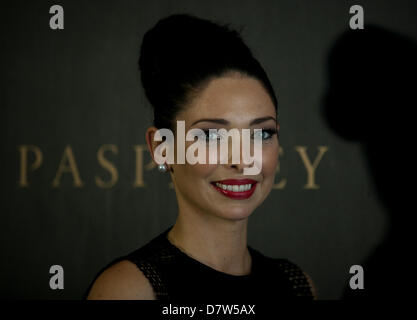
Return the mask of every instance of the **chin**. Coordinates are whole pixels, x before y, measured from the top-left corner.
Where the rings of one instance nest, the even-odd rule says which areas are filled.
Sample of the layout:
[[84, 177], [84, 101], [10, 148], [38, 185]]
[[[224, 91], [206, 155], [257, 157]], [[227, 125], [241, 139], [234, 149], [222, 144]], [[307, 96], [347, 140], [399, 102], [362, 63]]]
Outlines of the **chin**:
[[232, 206], [228, 206], [218, 211], [217, 215], [225, 219], [235, 221], [247, 219], [253, 212], [255, 208], [253, 205], [236, 205]]

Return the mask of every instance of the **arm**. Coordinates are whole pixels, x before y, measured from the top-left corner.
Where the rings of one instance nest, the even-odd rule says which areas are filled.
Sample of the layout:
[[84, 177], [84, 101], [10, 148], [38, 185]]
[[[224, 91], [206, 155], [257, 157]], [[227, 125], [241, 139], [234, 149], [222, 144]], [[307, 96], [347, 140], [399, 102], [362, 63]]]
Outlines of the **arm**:
[[309, 276], [308, 274], [303, 271], [304, 274], [307, 279], [307, 280], [310, 285], [311, 286], [314, 299], [315, 300], [319, 299], [317, 297], [317, 292], [315, 286], [313, 282]]
[[156, 298], [152, 287], [148, 280], [138, 268], [134, 264], [127, 260], [123, 260], [106, 269], [96, 280], [91, 288], [87, 297], [87, 300], [156, 300]]

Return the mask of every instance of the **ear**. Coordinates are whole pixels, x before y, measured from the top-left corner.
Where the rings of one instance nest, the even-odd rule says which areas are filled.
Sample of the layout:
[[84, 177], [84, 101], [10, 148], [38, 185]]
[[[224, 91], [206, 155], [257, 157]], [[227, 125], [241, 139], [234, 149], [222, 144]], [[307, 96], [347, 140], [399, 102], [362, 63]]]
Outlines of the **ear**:
[[147, 144], [149, 150], [152, 158], [155, 164], [156, 164], [154, 157], [154, 152], [156, 148], [162, 141], [155, 141], [154, 138], [155, 134], [158, 129], [154, 126], [152, 126], [148, 128], [145, 134], [145, 137]]
[[[154, 154], [156, 147], [160, 144], [164, 142], [162, 141], [156, 141], [155, 142], [154, 137], [156, 133], [159, 129], [154, 126], [150, 126], [147, 130], [145, 134], [145, 138], [147, 143], [148, 148], [150, 152], [153, 162], [157, 165], [156, 161], [155, 160]], [[174, 172], [172, 166], [167, 164], [166, 165], [167, 167], [170, 172]], [[167, 153], [164, 149], [163, 154]]]

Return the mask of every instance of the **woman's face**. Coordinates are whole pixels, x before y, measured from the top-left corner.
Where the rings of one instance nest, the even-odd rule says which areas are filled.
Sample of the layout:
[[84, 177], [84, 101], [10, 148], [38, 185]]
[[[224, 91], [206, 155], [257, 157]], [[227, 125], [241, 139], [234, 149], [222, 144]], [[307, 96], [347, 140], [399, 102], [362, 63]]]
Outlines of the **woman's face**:
[[[241, 137], [242, 129], [250, 129], [252, 134], [254, 129], [270, 130], [262, 136], [262, 164], [261, 171], [255, 175], [244, 175], [243, 168], [254, 166], [244, 164], [240, 153], [240, 164], [232, 164], [230, 143], [233, 139], [229, 139], [229, 164], [208, 164], [209, 142], [205, 142], [207, 149], [207, 164], [175, 164], [171, 164], [173, 171], [171, 175], [177, 196], [180, 211], [185, 210], [202, 214], [211, 215], [230, 220], [238, 220], [247, 218], [264, 200], [271, 190], [274, 180], [278, 160], [279, 144], [276, 132], [279, 128], [277, 125], [275, 108], [269, 95], [258, 80], [238, 74], [231, 76], [216, 78], [209, 83], [207, 87], [196, 96], [185, 109], [178, 114], [175, 120], [185, 120], [185, 134], [192, 128], [198, 128], [203, 130], [223, 128], [229, 130], [233, 128], [238, 129]], [[243, 185], [239, 191], [233, 191], [233, 184]], [[264, 118], [264, 121], [251, 125], [254, 120]], [[195, 142], [185, 142], [186, 149]], [[247, 184], [251, 184], [251, 189], [246, 192], [244, 188], [248, 188]], [[253, 140], [251, 140], [251, 152], [253, 152]], [[215, 119], [218, 121], [200, 120], [202, 119]], [[241, 179], [251, 179], [250, 183]], [[221, 141], [217, 141], [219, 146]]]

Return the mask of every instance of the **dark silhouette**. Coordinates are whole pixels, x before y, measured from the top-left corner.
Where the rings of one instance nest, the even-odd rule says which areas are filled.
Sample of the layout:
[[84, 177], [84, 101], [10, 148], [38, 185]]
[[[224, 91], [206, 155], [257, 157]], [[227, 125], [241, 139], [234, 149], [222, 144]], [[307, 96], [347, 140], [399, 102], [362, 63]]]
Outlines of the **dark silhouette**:
[[365, 26], [364, 30], [351, 30], [344, 33], [339, 37], [330, 52], [328, 68], [328, 86], [323, 105], [323, 115], [331, 129], [344, 139], [357, 142], [361, 144], [369, 166], [369, 170], [374, 180], [377, 193], [389, 216], [388, 221], [389, 227], [384, 239], [365, 261], [357, 261], [364, 269], [364, 290], [351, 290], [348, 283], [342, 298], [406, 298], [408, 292], [415, 284], [413, 267], [414, 243], [413, 235], [416, 211], [414, 207], [414, 159], [414, 141], [410, 138], [415, 136], [415, 123], [414, 110], [416, 106], [416, 59], [417, 55], [416, 44], [413, 40], [376, 26]]

